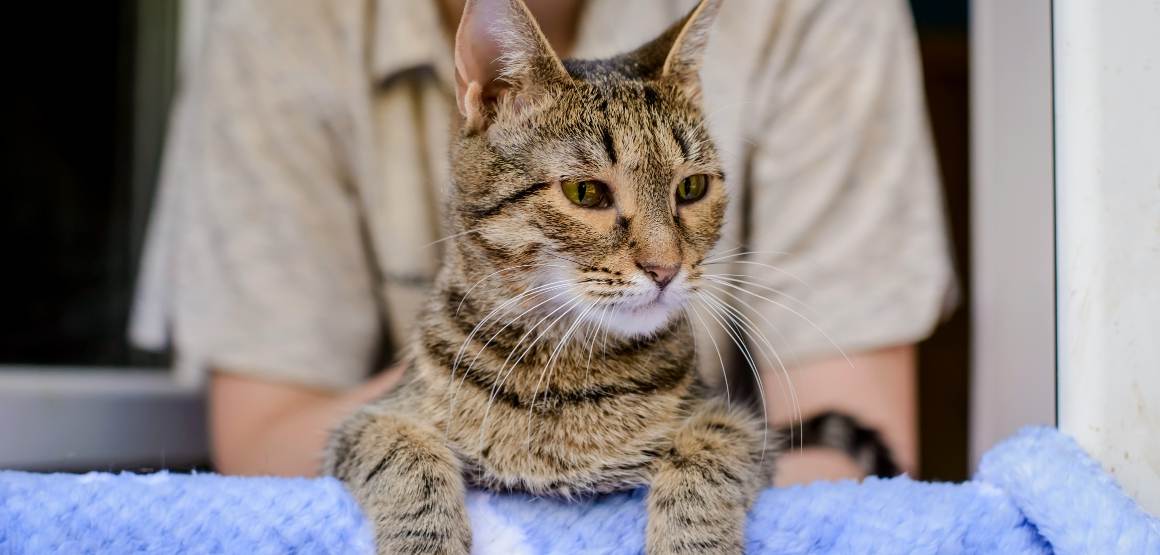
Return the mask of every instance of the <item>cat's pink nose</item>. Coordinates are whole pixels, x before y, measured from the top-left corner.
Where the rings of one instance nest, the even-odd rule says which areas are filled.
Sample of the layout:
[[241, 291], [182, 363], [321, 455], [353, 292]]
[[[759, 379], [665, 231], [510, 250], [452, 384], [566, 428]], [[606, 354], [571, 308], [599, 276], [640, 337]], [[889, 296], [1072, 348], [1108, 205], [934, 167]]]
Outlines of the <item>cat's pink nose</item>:
[[648, 262], [638, 262], [637, 266], [643, 271], [662, 289], [671, 282], [679, 271], [681, 265], [677, 264], [666, 265]]

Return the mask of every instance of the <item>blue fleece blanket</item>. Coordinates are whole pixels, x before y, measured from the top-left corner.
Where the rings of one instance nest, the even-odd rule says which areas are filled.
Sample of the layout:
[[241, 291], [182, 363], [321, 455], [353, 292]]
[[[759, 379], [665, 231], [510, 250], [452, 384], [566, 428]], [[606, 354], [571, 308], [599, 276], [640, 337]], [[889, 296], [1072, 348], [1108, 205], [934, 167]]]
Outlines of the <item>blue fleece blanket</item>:
[[[1028, 429], [992, 450], [984, 459], [975, 480], [961, 484], [923, 483], [904, 478], [813, 485], [764, 491], [751, 514], [748, 527], [749, 553], [963, 553], [1160, 554], [1160, 521], [1144, 513], [1074, 442], [1052, 429]], [[48, 475], [0, 471], [0, 554], [81, 553], [243, 553], [247, 555], [293, 553], [366, 553], [372, 551], [368, 524], [340, 484], [330, 479], [231, 478], [214, 475], [130, 474]], [[643, 492], [632, 492], [580, 504], [471, 491], [468, 500], [477, 553], [511, 554], [536, 553], [640, 553], [644, 529]]]

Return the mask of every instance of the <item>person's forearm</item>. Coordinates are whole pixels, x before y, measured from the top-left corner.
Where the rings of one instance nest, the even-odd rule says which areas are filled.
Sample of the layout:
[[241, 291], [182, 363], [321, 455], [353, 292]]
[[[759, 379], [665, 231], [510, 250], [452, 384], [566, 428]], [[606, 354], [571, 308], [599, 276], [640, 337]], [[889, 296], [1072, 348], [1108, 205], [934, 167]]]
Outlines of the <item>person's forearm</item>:
[[210, 385], [210, 417], [213, 457], [216, 469], [224, 474], [293, 476], [314, 476], [319, 472], [323, 450], [329, 433], [339, 422], [363, 404], [386, 391], [397, 381], [400, 371], [392, 370], [381, 374], [357, 388], [344, 392], [330, 392], [254, 380], [227, 371], [215, 372]]
[[[398, 369], [386, 372], [350, 392], [335, 393], [275, 384], [224, 372], [215, 373], [211, 382], [210, 406], [214, 461], [219, 471], [230, 474], [300, 476], [317, 475], [327, 435], [340, 420], [393, 385], [401, 373]], [[840, 357], [811, 363], [789, 370], [804, 417], [827, 410], [843, 411], [879, 430], [901, 468], [913, 473], [918, 465], [914, 346], [905, 346], [852, 355], [853, 369]], [[795, 483], [822, 478], [858, 477], [858, 467], [838, 453], [790, 453], [784, 454], [779, 462], [779, 483]], [[784, 377], [768, 371], [763, 375], [771, 425], [779, 427], [798, 422], [786, 396]]]
[[333, 397], [324, 398], [305, 403], [286, 413], [273, 418], [248, 434], [237, 438], [232, 445], [225, 442], [215, 442], [215, 463], [220, 472], [228, 474], [293, 476], [309, 476], [317, 474], [321, 466], [321, 458], [328, 431], [342, 419], [349, 409], [343, 397], [337, 394]]
[[[801, 416], [805, 418], [830, 410], [846, 413], [878, 431], [899, 465], [906, 472], [914, 474], [918, 468], [916, 361], [914, 345], [906, 345], [861, 353], [852, 353], [850, 357], [853, 366], [840, 356], [796, 366], [789, 371], [800, 406]], [[788, 450], [779, 461], [779, 483], [797, 483], [820, 478], [856, 478], [861, 476], [858, 467], [844, 455], [816, 450], [802, 454]], [[788, 402], [784, 375], [776, 372], [767, 372], [763, 374], [767, 407], [772, 426], [780, 427], [798, 423], [798, 416]]]

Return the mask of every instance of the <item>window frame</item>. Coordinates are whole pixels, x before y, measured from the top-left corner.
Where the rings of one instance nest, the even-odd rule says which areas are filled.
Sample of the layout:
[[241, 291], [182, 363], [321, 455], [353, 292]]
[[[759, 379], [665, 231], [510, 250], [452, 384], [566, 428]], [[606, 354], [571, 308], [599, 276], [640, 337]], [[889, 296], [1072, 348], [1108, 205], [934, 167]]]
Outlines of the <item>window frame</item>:
[[1160, 55], [1160, 4], [1139, 0], [1099, 3], [1061, 0], [1054, 5], [1055, 122], [1058, 303], [1059, 427], [1090, 453], [1147, 512], [1160, 513], [1160, 340], [1160, 190]]
[[[204, 395], [200, 388], [180, 383], [171, 368], [0, 364], [0, 468], [39, 470], [92, 470], [183, 468], [206, 464], [209, 460]], [[189, 67], [192, 56], [199, 50], [208, 8], [206, 0], [137, 0], [134, 5], [135, 38], [131, 54], [134, 71], [132, 86], [134, 116], [131, 128], [131, 162], [127, 176], [134, 196], [128, 224], [135, 240], [127, 246], [133, 260], [139, 260], [153, 196], [169, 111], [181, 68]]]
[[1160, 168], [1154, 145], [1160, 144], [1160, 61], [1159, 8], [1152, 2], [1133, 0], [1103, 4], [1064, 0], [978, 0], [972, 4], [973, 236], [974, 273], [971, 429], [973, 465], [991, 445], [1029, 424], [1057, 425], [1097, 461], [1146, 510], [1160, 515], [1160, 451], [1155, 440], [1160, 419], [1160, 299], [1160, 255], [1158, 183]]
[[976, 0], [971, 7], [971, 170], [971, 249], [972, 255], [970, 453], [972, 471], [983, 453], [1024, 426], [1036, 424], [1054, 426], [1056, 422], [1056, 360], [1055, 257], [1053, 80], [1051, 0]]
[[208, 463], [208, 452], [204, 396], [199, 388], [179, 384], [170, 371], [132, 368], [31, 366], [4, 365], [0, 370], [0, 459], [0, 468], [72, 471], [95, 470], [189, 468]]

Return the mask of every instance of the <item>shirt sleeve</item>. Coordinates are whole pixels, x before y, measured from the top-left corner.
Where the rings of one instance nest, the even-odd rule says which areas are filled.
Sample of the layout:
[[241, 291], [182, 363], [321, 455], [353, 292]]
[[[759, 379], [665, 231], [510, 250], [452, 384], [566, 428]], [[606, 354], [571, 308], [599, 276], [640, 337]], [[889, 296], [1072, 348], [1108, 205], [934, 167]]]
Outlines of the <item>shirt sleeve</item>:
[[834, 1], [788, 3], [776, 28], [765, 80], [765, 103], [755, 135], [747, 211], [751, 259], [734, 267], [765, 287], [749, 286], [750, 293], [739, 294], [762, 316], [754, 320], [787, 358], [800, 361], [924, 340], [955, 301], [955, 282], [949, 256], [942, 198], [927, 121], [914, 29], [907, 5], [900, 0]]
[[174, 346], [180, 378], [197, 383], [210, 368], [319, 387], [338, 388], [353, 385], [367, 375], [382, 338], [373, 275], [364, 244], [357, 193], [351, 183], [352, 118], [347, 89], [355, 89], [341, 55], [343, 50], [322, 7], [326, 2], [227, 2], [213, 15], [201, 59], [195, 63], [177, 106], [138, 288], [130, 336], [143, 347]]

